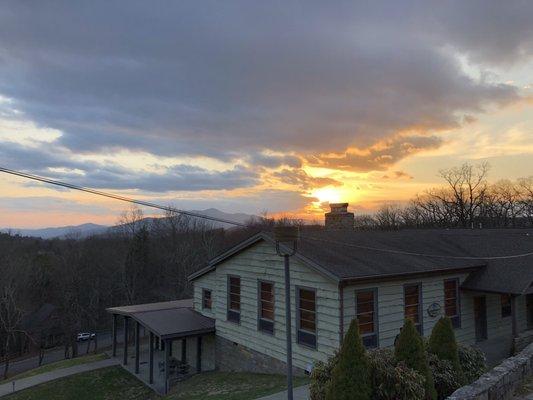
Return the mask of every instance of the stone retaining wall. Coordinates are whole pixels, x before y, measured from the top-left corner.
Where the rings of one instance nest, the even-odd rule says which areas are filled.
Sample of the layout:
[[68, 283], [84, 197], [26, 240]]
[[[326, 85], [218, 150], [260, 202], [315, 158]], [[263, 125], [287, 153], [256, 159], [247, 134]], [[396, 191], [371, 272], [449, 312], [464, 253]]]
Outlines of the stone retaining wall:
[[[216, 349], [216, 368], [221, 371], [240, 372], [248, 372], [272, 374], [286, 374], [286, 363], [264, 354], [260, 353], [240, 344], [232, 342], [217, 335], [215, 347]], [[293, 367], [293, 374], [299, 376], [305, 375], [305, 371], [297, 367]]]
[[470, 385], [460, 388], [447, 398], [449, 400], [506, 400], [512, 398], [514, 392], [528, 376], [533, 373], [533, 344], [530, 344], [520, 353], [503, 361], [502, 363], [483, 375], [476, 381]]

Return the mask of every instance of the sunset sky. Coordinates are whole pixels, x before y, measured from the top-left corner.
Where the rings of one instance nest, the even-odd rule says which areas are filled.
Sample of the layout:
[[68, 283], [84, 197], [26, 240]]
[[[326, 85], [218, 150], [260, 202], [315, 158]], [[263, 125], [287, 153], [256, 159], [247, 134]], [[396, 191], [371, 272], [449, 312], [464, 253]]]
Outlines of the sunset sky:
[[[349, 201], [355, 213], [370, 212], [384, 202], [403, 203], [428, 187], [439, 185], [438, 170], [467, 162], [490, 162], [490, 180], [533, 176], [533, 1], [525, 1], [293, 1], [216, 1], [175, 1], [3, 2], [0, 6], [0, 166], [185, 209], [199, 210], [214, 207], [229, 212], [285, 214], [318, 219], [326, 202]], [[59, 226], [88, 222], [114, 224], [126, 204], [0, 174], [0, 228]]]

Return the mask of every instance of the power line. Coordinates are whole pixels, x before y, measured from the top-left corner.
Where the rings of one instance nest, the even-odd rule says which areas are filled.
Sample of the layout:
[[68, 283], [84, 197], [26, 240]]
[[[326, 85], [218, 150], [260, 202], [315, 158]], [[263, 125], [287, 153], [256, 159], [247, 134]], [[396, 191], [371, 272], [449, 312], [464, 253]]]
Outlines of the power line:
[[[178, 209], [168, 206], [163, 206], [153, 203], [92, 189], [30, 174], [1, 167], [0, 172], [50, 184], [84, 192], [134, 204], [176, 213], [232, 225], [236, 226], [247, 227], [246, 224], [221, 218], [213, 217], [188, 211]], [[301, 238], [325, 243], [334, 244], [366, 250], [395, 254], [407, 255], [420, 257], [450, 259], [465, 260], [495, 260], [519, 258], [533, 256], [533, 252], [512, 255], [488, 257], [458, 256], [441, 255], [421, 253], [390, 249], [380, 248], [370, 246], [358, 245], [339, 241], [324, 239], [303, 235], [302, 234]]]
[[533, 252], [502, 256], [483, 257], [467, 256], [460, 256], [440, 255], [412, 252], [401, 250], [379, 248], [370, 246], [358, 245], [350, 243], [307, 236], [301, 236], [301, 238], [331, 244], [336, 244], [344, 246], [357, 248], [366, 250], [396, 254], [415, 256], [421, 257], [466, 260], [491, 260], [512, 259], [533, 256]]
[[145, 201], [133, 199], [127, 197], [105, 192], [84, 187], [51, 179], [5, 168], [0, 167], [0, 172], [17, 176], [54, 185], [71, 189], [85, 192], [117, 200], [131, 203], [139, 205], [162, 210], [204, 219], [222, 223], [230, 224], [236, 226], [246, 227], [246, 224], [221, 218], [214, 217], [188, 211], [178, 209], [168, 206], [163, 206], [153, 203]]

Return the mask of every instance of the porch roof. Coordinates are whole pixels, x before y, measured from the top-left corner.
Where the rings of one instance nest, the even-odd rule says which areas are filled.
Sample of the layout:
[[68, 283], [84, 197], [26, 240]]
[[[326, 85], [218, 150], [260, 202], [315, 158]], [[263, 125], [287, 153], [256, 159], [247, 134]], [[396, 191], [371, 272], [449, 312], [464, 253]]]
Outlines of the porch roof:
[[192, 299], [156, 303], [152, 303], [119, 307], [108, 308], [107, 311], [112, 314], [122, 315], [126, 317], [130, 317], [164, 340], [167, 339], [176, 339], [184, 337], [195, 336], [213, 332], [215, 331], [215, 320], [211, 318], [204, 316], [192, 309]]

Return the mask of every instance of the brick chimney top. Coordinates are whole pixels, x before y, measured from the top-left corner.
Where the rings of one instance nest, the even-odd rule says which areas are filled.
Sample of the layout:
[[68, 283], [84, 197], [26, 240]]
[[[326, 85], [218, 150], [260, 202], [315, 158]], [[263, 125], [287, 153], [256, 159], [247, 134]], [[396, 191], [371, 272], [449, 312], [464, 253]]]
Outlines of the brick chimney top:
[[348, 207], [349, 203], [332, 203], [330, 205], [331, 211], [325, 214], [325, 228], [329, 230], [354, 230], [354, 214], [348, 211]]

